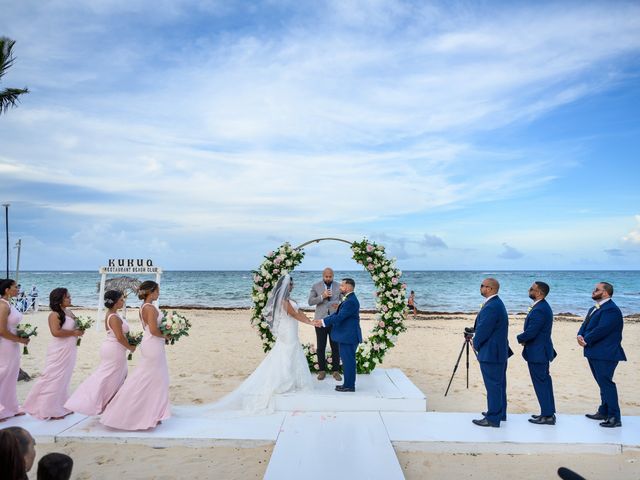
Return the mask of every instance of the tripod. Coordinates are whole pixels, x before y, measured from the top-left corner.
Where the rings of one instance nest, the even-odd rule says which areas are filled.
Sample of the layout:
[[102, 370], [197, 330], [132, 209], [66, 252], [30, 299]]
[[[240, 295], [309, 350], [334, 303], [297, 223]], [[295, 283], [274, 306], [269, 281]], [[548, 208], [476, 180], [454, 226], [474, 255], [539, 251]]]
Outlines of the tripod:
[[[469, 350], [471, 342], [474, 334], [465, 332], [464, 337], [464, 341], [456, 362], [444, 396], [447, 396], [449, 390], [458, 367], [463, 353], [466, 348], [466, 388], [469, 389]], [[477, 357], [477, 353], [473, 350], [476, 355]]]

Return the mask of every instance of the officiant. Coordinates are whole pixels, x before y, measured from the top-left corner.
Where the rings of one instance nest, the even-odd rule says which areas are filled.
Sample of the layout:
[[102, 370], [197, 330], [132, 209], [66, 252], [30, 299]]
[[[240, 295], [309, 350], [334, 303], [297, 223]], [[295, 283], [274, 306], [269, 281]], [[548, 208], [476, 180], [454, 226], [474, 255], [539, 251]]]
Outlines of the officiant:
[[[335, 313], [340, 302], [340, 293], [339, 284], [334, 281], [334, 272], [330, 267], [323, 270], [323, 279], [312, 286], [308, 300], [309, 306], [315, 306], [314, 320], [322, 319], [330, 314]], [[340, 381], [342, 378], [339, 372], [340, 366], [340, 357], [338, 344], [331, 339], [330, 335], [331, 331], [331, 327], [316, 327], [317, 351], [319, 369], [318, 380], [325, 380], [327, 369], [326, 351], [327, 341], [327, 337], [329, 337], [331, 352], [331, 372], [335, 380]]]

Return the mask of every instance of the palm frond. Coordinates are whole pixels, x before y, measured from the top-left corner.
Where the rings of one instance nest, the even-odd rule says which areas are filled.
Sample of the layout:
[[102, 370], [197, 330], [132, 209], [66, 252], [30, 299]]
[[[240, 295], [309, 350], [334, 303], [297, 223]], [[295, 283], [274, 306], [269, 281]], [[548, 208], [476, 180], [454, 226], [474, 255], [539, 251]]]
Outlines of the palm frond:
[[11, 107], [15, 107], [19, 101], [19, 96], [26, 93], [29, 93], [28, 89], [22, 89], [8, 88], [0, 92], [0, 114], [5, 113]]
[[12, 66], [15, 59], [12, 54], [13, 47], [16, 41], [10, 39], [6, 37], [0, 37], [0, 78], [2, 78], [9, 68]]

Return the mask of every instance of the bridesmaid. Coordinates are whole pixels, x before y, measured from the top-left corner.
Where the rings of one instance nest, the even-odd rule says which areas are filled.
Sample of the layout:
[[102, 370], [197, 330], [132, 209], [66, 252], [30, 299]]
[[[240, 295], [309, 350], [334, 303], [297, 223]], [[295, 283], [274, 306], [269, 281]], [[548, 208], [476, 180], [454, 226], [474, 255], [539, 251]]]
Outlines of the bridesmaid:
[[126, 356], [127, 351], [133, 353], [137, 348], [129, 344], [125, 336], [129, 331], [129, 324], [116, 312], [124, 306], [124, 297], [122, 292], [115, 290], [105, 292], [104, 299], [104, 305], [108, 310], [105, 317], [106, 338], [102, 344], [100, 351], [101, 362], [98, 367], [76, 390], [64, 405], [66, 409], [90, 416], [101, 414], [109, 402], [124, 383], [128, 370]]
[[11, 279], [0, 280], [0, 423], [10, 417], [24, 415], [18, 404], [17, 393], [17, 380], [20, 367], [20, 344], [28, 345], [29, 339], [21, 338], [16, 335], [16, 328], [22, 319], [22, 314], [10, 303], [10, 299], [18, 295], [18, 287], [15, 281]]
[[24, 411], [34, 417], [44, 420], [59, 420], [74, 412], [63, 407], [69, 396], [69, 387], [76, 361], [77, 348], [76, 344], [77, 338], [83, 335], [83, 331], [76, 329], [75, 315], [67, 309], [71, 306], [71, 296], [66, 288], [56, 288], [50, 292], [50, 313], [48, 319], [49, 328], [53, 337], [49, 344], [44, 371], [29, 393], [23, 405]]
[[124, 430], [144, 430], [155, 427], [163, 420], [170, 418], [169, 389], [169, 376], [165, 350], [165, 338], [159, 328], [162, 318], [162, 314], [158, 307], [152, 303], [159, 297], [159, 285], [152, 281], [144, 281], [138, 291], [138, 297], [144, 301], [139, 312], [144, 331], [143, 338], [140, 345], [141, 353], [140, 362], [113, 399], [107, 406], [99, 422], [109, 427]]

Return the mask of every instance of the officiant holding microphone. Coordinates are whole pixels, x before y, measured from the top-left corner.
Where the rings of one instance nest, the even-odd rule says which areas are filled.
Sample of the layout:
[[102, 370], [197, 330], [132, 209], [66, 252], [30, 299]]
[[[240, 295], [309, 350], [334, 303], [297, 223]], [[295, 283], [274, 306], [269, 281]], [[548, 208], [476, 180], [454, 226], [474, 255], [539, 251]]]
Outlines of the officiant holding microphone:
[[[322, 319], [336, 312], [341, 296], [339, 284], [334, 281], [334, 271], [330, 268], [323, 269], [323, 279], [312, 286], [308, 300], [309, 306], [315, 306], [314, 320]], [[327, 339], [329, 337], [331, 352], [331, 369], [334, 379], [338, 381], [343, 380], [339, 372], [340, 366], [340, 356], [338, 344], [330, 338], [331, 327], [316, 327], [317, 351], [319, 369], [318, 380], [325, 380], [327, 369], [326, 351]]]

